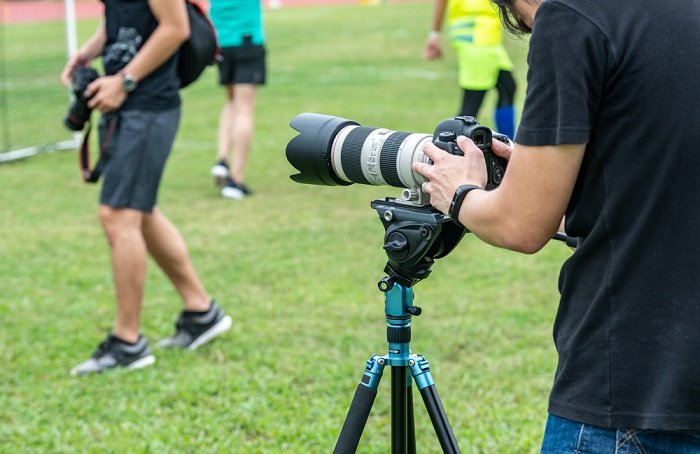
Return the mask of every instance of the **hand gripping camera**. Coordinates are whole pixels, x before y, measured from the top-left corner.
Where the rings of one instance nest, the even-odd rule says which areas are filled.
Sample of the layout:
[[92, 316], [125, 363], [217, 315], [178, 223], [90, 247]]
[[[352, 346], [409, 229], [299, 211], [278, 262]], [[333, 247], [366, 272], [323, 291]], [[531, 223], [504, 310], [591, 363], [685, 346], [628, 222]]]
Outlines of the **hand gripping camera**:
[[429, 203], [428, 195], [422, 191], [421, 186], [427, 179], [412, 170], [412, 162], [430, 162], [422, 151], [425, 144], [430, 141], [440, 148], [452, 154], [463, 155], [456, 142], [456, 138], [461, 135], [468, 136], [483, 153], [488, 175], [486, 190], [494, 188], [501, 183], [508, 162], [492, 152], [491, 143], [494, 138], [505, 143], [509, 142], [506, 136], [493, 132], [488, 128], [479, 124], [473, 117], [465, 116], [446, 119], [438, 124], [432, 136], [427, 134], [394, 131], [382, 128], [363, 126], [352, 120], [315, 113], [302, 113], [294, 118], [290, 124], [299, 134], [288, 143], [286, 150], [287, 159], [300, 173], [290, 176], [295, 182], [320, 185], [349, 185], [353, 183], [376, 185], [388, 185], [404, 189], [402, 196], [396, 201], [423, 207]]
[[71, 84], [71, 90], [74, 96], [74, 99], [70, 106], [67, 114], [64, 120], [64, 125], [69, 129], [73, 131], [79, 131], [83, 130], [85, 123], [89, 121], [92, 110], [87, 104], [89, 100], [85, 95], [85, 91], [90, 83], [100, 77], [98, 73], [94, 68], [82, 66], [78, 66], [73, 73]]

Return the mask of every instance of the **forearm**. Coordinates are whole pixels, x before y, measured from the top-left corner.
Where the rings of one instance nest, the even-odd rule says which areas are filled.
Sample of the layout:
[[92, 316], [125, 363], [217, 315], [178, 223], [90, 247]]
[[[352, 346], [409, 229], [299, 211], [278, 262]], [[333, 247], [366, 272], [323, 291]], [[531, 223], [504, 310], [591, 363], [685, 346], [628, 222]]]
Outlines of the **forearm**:
[[92, 35], [80, 48], [77, 52], [80, 60], [87, 63], [101, 55], [106, 43], [106, 30], [104, 22], [103, 22]]
[[534, 253], [543, 247], [554, 235], [558, 231], [559, 223], [538, 216], [533, 212], [521, 212], [514, 205], [515, 200], [509, 201], [507, 195], [497, 191], [471, 191], [464, 200], [459, 215], [459, 221], [472, 233], [485, 242], [498, 247], [525, 253]]
[[172, 56], [189, 36], [189, 29], [187, 26], [183, 27], [176, 24], [165, 24], [161, 23], [145, 43], [134, 58], [124, 67], [122, 71], [130, 74], [137, 80], [142, 80], [159, 67]]
[[446, 0], [435, 0], [433, 14], [432, 27], [431, 31], [436, 32], [440, 32], [442, 28], [442, 25], [446, 7]]
[[559, 229], [578, 174], [585, 149], [585, 145], [561, 145], [557, 146], [531, 147], [519, 146], [513, 153], [508, 165], [508, 169], [501, 185], [493, 191], [471, 191], [463, 202], [459, 215], [460, 222], [481, 239], [493, 245], [525, 253], [534, 253], [543, 247]]

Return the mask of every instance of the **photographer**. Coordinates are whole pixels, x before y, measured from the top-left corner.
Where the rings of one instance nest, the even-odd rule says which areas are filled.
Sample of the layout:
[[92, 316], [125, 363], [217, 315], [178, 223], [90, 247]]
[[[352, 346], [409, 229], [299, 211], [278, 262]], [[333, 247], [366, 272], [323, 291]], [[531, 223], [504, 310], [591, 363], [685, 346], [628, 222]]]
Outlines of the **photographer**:
[[99, 217], [110, 246], [117, 304], [117, 316], [112, 331], [91, 358], [72, 369], [71, 374], [92, 373], [115, 367], [142, 368], [156, 361], [139, 329], [147, 255], [151, 255], [172, 282], [184, 301], [184, 310], [178, 321], [175, 335], [163, 340], [160, 345], [193, 349], [228, 329], [232, 321], [208, 295], [191, 263], [185, 242], [176, 228], [156, 206], [157, 193], [163, 169], [174, 140], [180, 117], [179, 80], [177, 74], [177, 51], [189, 34], [188, 20], [184, 2], [165, 0], [103, 0], [105, 11], [104, 22], [93, 35], [67, 63], [61, 76], [64, 83], [69, 84], [73, 73], [79, 65], [87, 65], [101, 53], [106, 75], [90, 83], [85, 93], [89, 107], [102, 112], [100, 127], [100, 146], [107, 159], [103, 171], [104, 179], [101, 192]]
[[424, 151], [435, 165], [416, 163], [413, 168], [431, 180], [423, 185], [434, 206], [447, 214], [454, 199], [451, 215], [484, 241], [497, 246], [527, 253], [537, 252], [556, 233], [565, 214], [566, 233], [579, 238], [578, 248], [562, 268], [559, 283], [561, 298], [554, 328], [554, 339], [559, 359], [549, 403], [549, 414], [542, 447], [542, 453], [580, 452], [611, 453], [615, 452], [700, 453], [700, 290], [700, 246], [696, 238], [700, 227], [700, 180], [696, 177], [700, 156], [693, 148], [700, 140], [700, 92], [696, 86], [700, 67], [700, 8], [697, 2], [633, 0], [601, 1], [571, 0], [491, 0], [500, 8], [504, 25], [512, 31], [531, 32], [527, 97], [513, 150], [494, 140], [494, 151], [510, 160], [503, 182], [496, 190], [484, 191], [485, 173], [483, 154], [465, 137], [457, 141], [465, 156], [452, 156], [429, 144]]

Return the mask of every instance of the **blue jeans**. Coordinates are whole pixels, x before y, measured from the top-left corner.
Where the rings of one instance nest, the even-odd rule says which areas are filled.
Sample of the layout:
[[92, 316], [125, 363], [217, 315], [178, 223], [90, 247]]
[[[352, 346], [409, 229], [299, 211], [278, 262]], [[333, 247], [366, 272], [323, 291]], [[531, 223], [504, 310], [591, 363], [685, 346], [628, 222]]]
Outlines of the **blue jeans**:
[[541, 450], [541, 454], [700, 454], [700, 434], [646, 430], [622, 429], [624, 428], [611, 429], [598, 427], [580, 423], [550, 414], [548, 418]]

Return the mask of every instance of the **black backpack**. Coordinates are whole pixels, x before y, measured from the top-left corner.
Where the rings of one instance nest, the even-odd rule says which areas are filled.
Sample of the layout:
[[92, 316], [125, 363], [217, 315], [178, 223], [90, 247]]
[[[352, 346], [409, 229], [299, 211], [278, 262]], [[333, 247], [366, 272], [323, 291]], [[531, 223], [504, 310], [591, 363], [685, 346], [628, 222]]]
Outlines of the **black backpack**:
[[178, 75], [180, 79], [180, 89], [188, 86], [198, 78], [207, 66], [214, 64], [217, 60], [219, 55], [219, 49], [215, 29], [201, 6], [193, 0], [186, 0], [187, 10], [189, 18], [190, 32], [190, 36], [188, 40], [182, 44], [179, 50], [179, 54]]

